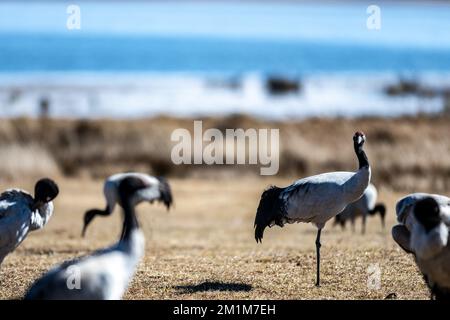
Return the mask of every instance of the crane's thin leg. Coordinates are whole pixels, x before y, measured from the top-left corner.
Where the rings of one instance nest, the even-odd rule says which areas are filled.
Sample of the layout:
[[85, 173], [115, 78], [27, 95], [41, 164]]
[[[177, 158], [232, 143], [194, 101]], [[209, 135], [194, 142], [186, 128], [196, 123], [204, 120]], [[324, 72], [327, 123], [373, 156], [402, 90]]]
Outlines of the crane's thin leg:
[[363, 214], [362, 219], [362, 229], [361, 233], [364, 235], [366, 230], [366, 216], [367, 218], [366, 214]]
[[318, 229], [318, 231], [316, 239], [316, 259], [317, 265], [316, 269], [317, 273], [316, 278], [316, 286], [319, 287], [320, 285], [320, 249], [321, 245], [320, 241], [321, 229]]

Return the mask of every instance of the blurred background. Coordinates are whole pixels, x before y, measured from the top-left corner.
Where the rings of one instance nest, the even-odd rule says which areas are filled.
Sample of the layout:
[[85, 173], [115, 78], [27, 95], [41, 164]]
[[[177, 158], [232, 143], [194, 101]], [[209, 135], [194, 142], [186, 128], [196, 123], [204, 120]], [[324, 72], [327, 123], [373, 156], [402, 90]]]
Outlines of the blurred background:
[[[1, 1], [0, 9], [0, 177], [7, 180], [47, 175], [102, 177], [119, 170], [137, 170], [178, 177], [213, 177], [258, 176], [260, 166], [174, 166], [170, 159], [170, 132], [181, 127], [192, 130], [194, 119], [204, 119], [204, 128], [280, 128], [280, 176], [294, 179], [327, 170], [353, 170], [357, 164], [352, 149], [351, 136], [355, 130], [364, 130], [368, 138], [367, 149], [373, 168], [375, 183], [397, 190], [450, 191], [450, 4], [446, 1], [378, 1], [381, 17], [381, 30], [367, 29], [369, 1], [291, 1], [84, 1]], [[71, 3], [80, 7], [80, 29], [67, 29], [68, 7]]]
[[[3, 263], [0, 278], [0, 299], [20, 297], [29, 284], [52, 265], [110, 244], [119, 232], [121, 215], [94, 222], [85, 239], [80, 237], [83, 213], [89, 208], [103, 208], [102, 180], [112, 173], [133, 170], [169, 177], [176, 206], [168, 215], [162, 207], [143, 205], [139, 207], [141, 225], [148, 242], [145, 257], [125, 298], [138, 299], [249, 299], [380, 299], [394, 295], [401, 299], [429, 299], [429, 295], [415, 264], [392, 240], [389, 228], [396, 223], [395, 203], [407, 193], [421, 191], [450, 195], [450, 1], [309, 1], [291, 0], [131, 1], [0, 1], [0, 190], [17, 187], [32, 191], [37, 178], [48, 176], [56, 180], [61, 191], [55, 203], [56, 213], [44, 231], [33, 234]], [[372, 169], [372, 179], [387, 210], [386, 229], [381, 228], [378, 217], [372, 217], [365, 236], [354, 232], [327, 227], [324, 241], [323, 288], [313, 288], [316, 232], [309, 224], [269, 230], [261, 247], [254, 243], [253, 221], [262, 191], [270, 184], [285, 186], [302, 177], [335, 170], [353, 171], [358, 167], [351, 136], [360, 129], [368, 136], [365, 147]], [[173, 165], [171, 133], [180, 127], [193, 131], [193, 120], [203, 120], [203, 129], [264, 128], [280, 130], [279, 173], [275, 176], [260, 176], [260, 165]], [[375, 263], [383, 269], [382, 290], [367, 290], [368, 267]], [[369, 29], [367, 23], [376, 12], [367, 9], [374, 4], [380, 8], [380, 29]], [[80, 30], [66, 27], [76, 25], [76, 15], [75, 4], [80, 11]]]

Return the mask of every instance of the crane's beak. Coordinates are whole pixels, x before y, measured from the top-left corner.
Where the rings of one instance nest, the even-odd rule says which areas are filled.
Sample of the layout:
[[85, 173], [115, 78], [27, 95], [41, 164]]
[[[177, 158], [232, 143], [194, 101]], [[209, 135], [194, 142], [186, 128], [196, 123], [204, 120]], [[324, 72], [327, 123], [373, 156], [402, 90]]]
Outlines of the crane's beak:
[[84, 239], [86, 233], [87, 225], [88, 224], [84, 223], [81, 235]]

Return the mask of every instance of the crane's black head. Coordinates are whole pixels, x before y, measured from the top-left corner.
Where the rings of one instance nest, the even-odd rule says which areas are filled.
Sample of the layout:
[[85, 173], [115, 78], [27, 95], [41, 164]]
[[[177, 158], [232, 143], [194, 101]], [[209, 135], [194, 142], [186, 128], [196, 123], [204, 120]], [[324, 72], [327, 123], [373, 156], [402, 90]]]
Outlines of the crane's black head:
[[366, 138], [363, 132], [359, 131], [358, 131], [354, 134], [353, 138], [354, 144], [354, 150], [357, 156], [359, 164], [359, 169], [365, 168], [369, 168], [369, 164], [367, 156], [363, 150], [363, 146], [366, 140]]
[[363, 146], [365, 141], [366, 141], [366, 138], [363, 132], [359, 131], [358, 131], [354, 134], [353, 139], [355, 147], [359, 147], [359, 148]]
[[44, 178], [37, 181], [37, 182], [35, 186], [35, 200], [36, 202], [45, 203], [49, 202], [56, 198], [59, 192], [59, 189], [56, 183], [52, 180], [48, 178]]
[[438, 226], [441, 221], [440, 213], [440, 209], [438, 203], [432, 197], [427, 197], [427, 198], [420, 200], [415, 204], [414, 209], [414, 214], [419, 223], [425, 228], [426, 232], [428, 232], [437, 226]]

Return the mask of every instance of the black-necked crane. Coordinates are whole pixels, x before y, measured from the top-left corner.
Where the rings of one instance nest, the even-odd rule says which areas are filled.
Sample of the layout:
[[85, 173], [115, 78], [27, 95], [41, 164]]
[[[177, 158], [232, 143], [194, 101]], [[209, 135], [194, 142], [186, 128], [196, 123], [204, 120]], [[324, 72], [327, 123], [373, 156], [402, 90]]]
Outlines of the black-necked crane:
[[407, 252], [412, 253], [410, 246], [410, 233], [413, 229], [413, 227], [417, 222], [414, 217], [413, 211], [416, 203], [427, 198], [433, 198], [438, 204], [442, 212], [447, 212], [447, 210], [450, 210], [450, 198], [442, 195], [425, 193], [414, 193], [406, 196], [397, 201], [396, 210], [397, 220], [399, 224], [393, 227], [392, 231], [392, 235], [395, 241]]
[[[135, 213], [135, 207], [142, 192], [149, 187], [148, 183], [141, 179], [134, 177], [126, 177], [119, 182], [118, 191], [118, 197], [122, 207], [124, 219], [123, 234], [118, 243], [109, 248], [97, 251], [90, 255], [64, 263], [52, 269], [33, 284], [25, 295], [25, 299], [81, 299], [114, 300], [121, 299], [129, 284], [135, 272], [136, 268], [144, 254], [145, 240]], [[158, 196], [171, 199], [170, 191], [164, 189], [163, 195]], [[73, 278], [78, 276], [78, 284], [77, 279]]]
[[114, 210], [116, 203], [121, 205], [118, 193], [118, 187], [121, 181], [127, 178], [132, 177], [141, 180], [145, 183], [146, 187], [137, 192], [134, 200], [136, 205], [142, 202], [148, 202], [152, 203], [155, 201], [163, 202], [168, 209], [172, 202], [172, 194], [169, 185], [165, 179], [161, 177], [154, 177], [143, 173], [133, 172], [128, 173], [118, 173], [108, 177], [105, 181], [103, 190], [106, 201], [106, 205], [105, 209], [93, 209], [89, 210], [85, 213], [82, 234], [84, 236], [88, 226], [96, 216], [109, 216]]
[[450, 250], [449, 241], [450, 215], [450, 198], [439, 195], [433, 195], [422, 193], [417, 193], [408, 196], [400, 200], [397, 204], [397, 216], [399, 224], [393, 227], [392, 231], [392, 235], [394, 239], [405, 251], [414, 255], [417, 266], [423, 275], [433, 297], [439, 300], [450, 300]]
[[333, 172], [320, 174], [298, 180], [288, 187], [281, 188], [273, 186], [263, 192], [257, 211], [254, 224], [256, 241], [262, 242], [264, 229], [269, 226], [277, 225], [281, 227], [286, 223], [306, 222], [315, 224], [318, 230], [316, 240], [317, 271], [316, 276], [316, 286], [320, 286], [320, 240], [321, 232], [327, 221], [334, 217], [345, 209], [347, 205], [359, 199], [363, 194], [370, 182], [371, 171], [368, 159], [363, 149], [366, 138], [362, 132], [356, 132], [353, 137], [353, 145], [359, 164], [359, 169], [355, 172]]
[[382, 203], [377, 203], [378, 193], [377, 189], [373, 184], [369, 184], [369, 185], [364, 192], [363, 196], [358, 200], [348, 205], [342, 212], [338, 214], [335, 218], [334, 224], [340, 224], [343, 229], [347, 221], [351, 221], [352, 229], [354, 230], [355, 219], [361, 216], [362, 220], [362, 224], [361, 233], [364, 234], [366, 229], [366, 221], [368, 216], [373, 216], [379, 213], [381, 220], [382, 228], [385, 229], [385, 224], [386, 206]]
[[58, 195], [59, 191], [57, 184], [51, 179], [45, 178], [40, 180], [35, 184], [34, 197], [26, 191], [19, 189], [8, 189], [0, 195], [0, 265], [6, 256], [17, 248], [27, 236], [30, 231], [41, 229], [47, 224], [53, 213], [53, 204], [52, 200]]

